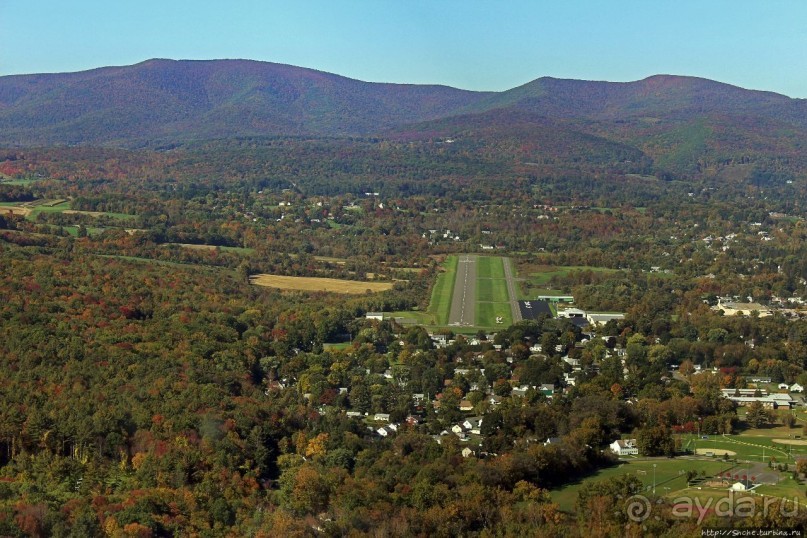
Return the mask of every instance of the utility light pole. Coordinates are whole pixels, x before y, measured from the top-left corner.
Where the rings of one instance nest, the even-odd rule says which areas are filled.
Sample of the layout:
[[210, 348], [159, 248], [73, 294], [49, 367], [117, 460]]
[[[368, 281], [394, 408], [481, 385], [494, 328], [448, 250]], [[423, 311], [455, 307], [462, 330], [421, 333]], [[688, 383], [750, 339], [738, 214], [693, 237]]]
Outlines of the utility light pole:
[[656, 492], [656, 465], [654, 462], [653, 467], [653, 493], [655, 496]]

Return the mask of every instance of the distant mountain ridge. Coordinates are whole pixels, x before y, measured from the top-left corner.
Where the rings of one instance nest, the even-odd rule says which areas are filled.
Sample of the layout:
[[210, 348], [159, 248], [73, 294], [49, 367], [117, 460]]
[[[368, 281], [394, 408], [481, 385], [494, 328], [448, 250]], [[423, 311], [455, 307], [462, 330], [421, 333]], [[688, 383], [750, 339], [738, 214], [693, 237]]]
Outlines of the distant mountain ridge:
[[190, 141], [262, 136], [366, 137], [371, 136], [428, 140], [443, 137], [464, 138], [501, 146], [526, 161], [541, 157], [571, 163], [583, 158], [601, 162], [652, 162], [650, 168], [688, 174], [732, 163], [764, 163], [767, 168], [807, 173], [807, 101], [770, 92], [749, 90], [702, 78], [658, 74], [636, 82], [605, 82], [542, 78], [503, 92], [475, 92], [443, 86], [369, 83], [306, 68], [247, 60], [174, 61], [157, 59], [123, 67], [106, 67], [78, 73], [0, 76], [0, 146], [89, 145], [135, 147], [179, 144]]
[[272, 63], [242, 60], [181, 61], [167, 60], [150, 60], [133, 66], [102, 68], [76, 73], [0, 77], [0, 144], [75, 144], [98, 143], [124, 145], [143, 140], [179, 140], [269, 135], [357, 135], [370, 133], [402, 124], [443, 117], [484, 97], [489, 94], [438, 86], [368, 83], [314, 70]]

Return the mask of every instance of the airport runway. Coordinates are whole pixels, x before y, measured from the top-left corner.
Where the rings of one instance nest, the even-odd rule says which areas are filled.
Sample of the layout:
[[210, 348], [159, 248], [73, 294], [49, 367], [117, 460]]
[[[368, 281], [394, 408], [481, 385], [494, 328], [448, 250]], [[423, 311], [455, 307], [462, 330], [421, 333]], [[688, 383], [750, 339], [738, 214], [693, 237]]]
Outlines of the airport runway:
[[503, 260], [504, 273], [505, 275], [510, 302], [512, 318], [514, 324], [522, 320], [522, 316], [518, 298], [517, 287], [513, 273], [511, 259], [505, 257]]
[[452, 302], [448, 321], [449, 325], [458, 326], [472, 326], [475, 322], [476, 298], [477, 270], [477, 255], [460, 255], [457, 267], [456, 279], [452, 297]]

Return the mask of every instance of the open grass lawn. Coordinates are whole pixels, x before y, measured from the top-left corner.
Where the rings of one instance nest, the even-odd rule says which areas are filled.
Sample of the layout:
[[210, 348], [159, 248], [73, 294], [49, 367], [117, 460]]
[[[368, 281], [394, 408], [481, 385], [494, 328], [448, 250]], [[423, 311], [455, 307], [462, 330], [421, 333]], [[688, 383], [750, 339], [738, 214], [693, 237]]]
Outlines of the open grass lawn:
[[477, 263], [477, 279], [505, 279], [503, 261], [502, 257], [485, 256], [479, 256]]
[[345, 294], [363, 294], [368, 292], [379, 292], [388, 290], [393, 287], [393, 282], [370, 282], [311, 277], [297, 277], [281, 275], [260, 274], [250, 277], [250, 282], [255, 285], [275, 288], [285, 290], [340, 293]]
[[[512, 326], [512, 315], [509, 303], [493, 302], [478, 302], [476, 306], [477, 307], [476, 316], [476, 324], [481, 327], [497, 327], [502, 328]], [[496, 317], [502, 317], [502, 324], [496, 324]]]
[[458, 262], [458, 255], [447, 256], [447, 258], [443, 265], [445, 271], [438, 275], [432, 293], [428, 311], [434, 316], [434, 322], [439, 325], [447, 325], [455, 282]]
[[562, 510], [570, 511], [574, 510], [578, 492], [586, 480], [602, 480], [628, 474], [632, 474], [641, 480], [647, 493], [652, 493], [654, 477], [654, 464], [656, 465], [655, 476], [656, 494], [662, 496], [675, 496], [687, 487], [685, 472], [689, 470], [704, 471], [707, 476], [714, 476], [725, 470], [731, 468], [733, 464], [720, 461], [682, 459], [657, 459], [655, 460], [630, 460], [624, 461], [618, 466], [603, 469], [579, 481], [571, 483], [550, 492], [553, 501], [559, 504]]

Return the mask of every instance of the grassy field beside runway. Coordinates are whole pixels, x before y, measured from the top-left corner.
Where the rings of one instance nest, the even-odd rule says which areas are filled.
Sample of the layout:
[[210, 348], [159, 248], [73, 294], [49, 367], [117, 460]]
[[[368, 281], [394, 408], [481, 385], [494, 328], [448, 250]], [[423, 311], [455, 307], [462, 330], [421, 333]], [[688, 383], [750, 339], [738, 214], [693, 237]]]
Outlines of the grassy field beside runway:
[[458, 258], [455, 254], [447, 257], [443, 265], [444, 271], [438, 275], [432, 291], [428, 312], [434, 316], [434, 323], [438, 325], [446, 325], [448, 321], [457, 269]]

